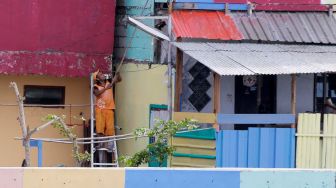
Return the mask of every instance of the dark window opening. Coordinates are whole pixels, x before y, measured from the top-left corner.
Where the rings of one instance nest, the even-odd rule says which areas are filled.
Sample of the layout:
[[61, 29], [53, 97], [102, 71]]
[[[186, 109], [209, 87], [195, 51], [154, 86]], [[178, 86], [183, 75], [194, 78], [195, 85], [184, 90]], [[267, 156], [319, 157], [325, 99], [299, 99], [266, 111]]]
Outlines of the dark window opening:
[[[323, 86], [324, 78], [322, 74], [316, 74], [315, 79], [315, 104], [314, 108], [315, 113], [321, 113], [323, 108], [325, 107], [323, 99], [323, 94], [324, 90]], [[333, 104], [335, 104], [336, 102], [336, 74], [326, 74], [326, 99], [330, 98]], [[328, 113], [331, 110], [327, 108], [326, 108]]]
[[25, 85], [24, 88], [24, 94], [25, 98], [24, 103], [26, 104], [47, 105], [64, 105], [65, 101], [65, 87], [63, 86], [41, 86], [29, 85]]

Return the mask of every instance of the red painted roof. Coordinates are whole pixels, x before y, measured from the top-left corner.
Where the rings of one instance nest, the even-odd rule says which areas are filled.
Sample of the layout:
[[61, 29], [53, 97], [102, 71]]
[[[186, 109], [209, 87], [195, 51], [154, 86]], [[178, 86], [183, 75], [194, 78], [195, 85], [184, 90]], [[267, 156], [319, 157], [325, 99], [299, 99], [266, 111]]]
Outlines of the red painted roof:
[[174, 11], [172, 15], [173, 31], [176, 38], [190, 38], [207, 39], [230, 40], [242, 40], [242, 35], [239, 30], [230, 16], [226, 15], [222, 12], [216, 11]]

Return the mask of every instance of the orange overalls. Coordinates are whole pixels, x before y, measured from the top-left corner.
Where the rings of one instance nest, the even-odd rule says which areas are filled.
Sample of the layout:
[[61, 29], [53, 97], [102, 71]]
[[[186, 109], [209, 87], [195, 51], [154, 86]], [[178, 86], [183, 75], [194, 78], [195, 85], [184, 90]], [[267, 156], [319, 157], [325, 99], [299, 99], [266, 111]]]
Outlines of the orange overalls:
[[[96, 97], [96, 106], [95, 110], [96, 120], [96, 133], [98, 133], [102, 134], [106, 136], [113, 136], [115, 135], [114, 122], [114, 114], [115, 104], [112, 89], [108, 89], [100, 95]], [[95, 87], [99, 90], [101, 90], [105, 87], [95, 84]], [[108, 80], [105, 85], [109, 84]]]

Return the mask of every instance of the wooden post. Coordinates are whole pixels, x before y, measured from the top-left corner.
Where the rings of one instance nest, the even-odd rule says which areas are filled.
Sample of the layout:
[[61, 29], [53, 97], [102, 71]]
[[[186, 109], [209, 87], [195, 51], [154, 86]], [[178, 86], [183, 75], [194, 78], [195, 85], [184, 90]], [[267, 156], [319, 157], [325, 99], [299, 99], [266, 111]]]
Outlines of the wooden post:
[[183, 68], [183, 52], [178, 48], [177, 47], [176, 56], [176, 75], [175, 92], [174, 109], [175, 112], [179, 112], [180, 110], [180, 98], [182, 91], [182, 86]]
[[220, 113], [220, 83], [221, 85], [220, 80], [220, 75], [214, 72], [213, 74], [214, 78], [214, 85], [213, 102], [213, 112], [216, 113]]
[[[298, 77], [294, 74], [292, 74], [291, 77], [291, 113], [296, 116], [296, 101], [297, 81], [296, 77]], [[296, 123], [295, 123], [291, 125], [292, 128], [296, 128]]]
[[[214, 82], [213, 99], [213, 113], [217, 114], [220, 113], [220, 103], [221, 105], [220, 98], [220, 91], [221, 89], [220, 84], [221, 86], [220, 79], [220, 75], [214, 72], [213, 73], [214, 79], [213, 83]], [[219, 131], [219, 126], [217, 122], [216, 122], [213, 127], [218, 131]]]

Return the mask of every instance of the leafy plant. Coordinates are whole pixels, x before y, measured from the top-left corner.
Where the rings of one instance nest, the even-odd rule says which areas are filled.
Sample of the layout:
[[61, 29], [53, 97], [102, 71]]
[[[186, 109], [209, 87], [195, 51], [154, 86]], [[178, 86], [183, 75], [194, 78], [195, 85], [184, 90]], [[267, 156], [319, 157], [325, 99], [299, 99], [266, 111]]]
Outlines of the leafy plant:
[[124, 156], [120, 157], [119, 161], [127, 167], [137, 167], [144, 163], [148, 163], [151, 159], [155, 159], [159, 164], [160, 168], [164, 163], [165, 159], [169, 156], [173, 154], [174, 150], [173, 146], [167, 142], [179, 131], [183, 131], [192, 130], [197, 128], [196, 121], [187, 119], [182, 121], [177, 122], [170, 120], [168, 121], [158, 120], [153, 128], [141, 128], [134, 130], [134, 134], [137, 138], [146, 136], [151, 137], [155, 137], [155, 142], [148, 144], [146, 148], [136, 153], [132, 156]]
[[77, 141], [77, 136], [73, 133], [73, 129], [68, 127], [64, 122], [65, 116], [61, 117], [60, 117], [53, 115], [48, 115], [46, 118], [47, 121], [58, 120], [53, 122], [53, 127], [59, 130], [59, 133], [63, 136], [69, 138], [69, 140], [72, 144], [72, 154], [77, 166], [82, 166], [82, 163], [91, 161], [90, 160], [91, 158], [90, 152], [89, 154], [87, 151], [84, 153], [79, 152], [80, 148]]

